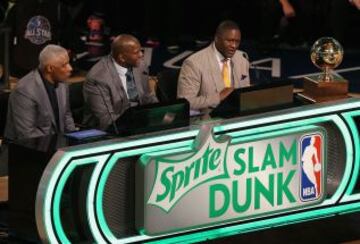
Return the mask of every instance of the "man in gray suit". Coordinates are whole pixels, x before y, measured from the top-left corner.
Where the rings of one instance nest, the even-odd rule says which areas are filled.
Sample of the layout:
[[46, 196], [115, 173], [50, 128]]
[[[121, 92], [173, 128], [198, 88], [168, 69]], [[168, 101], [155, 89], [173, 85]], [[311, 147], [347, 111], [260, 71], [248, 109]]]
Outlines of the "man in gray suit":
[[[122, 34], [115, 38], [111, 46], [111, 54], [103, 58], [91, 68], [88, 74], [83, 90], [86, 107], [84, 118], [84, 123], [88, 126], [105, 130], [117, 120], [129, 107], [134, 106], [158, 102], [156, 96], [150, 92], [148, 81], [148, 74], [147, 67], [142, 61], [143, 55], [139, 41], [133, 35]], [[116, 128], [112, 128], [114, 129], [116, 133]]]
[[177, 94], [179, 98], [185, 98], [189, 101], [191, 110], [199, 110], [205, 113], [209, 113], [213, 107], [214, 108], [232, 92], [236, 88], [247, 86], [250, 84], [249, 73], [249, 63], [244, 53], [238, 50], [241, 38], [241, 33], [237, 23], [230, 21], [223, 21], [217, 28], [214, 42], [209, 46], [192, 55], [184, 61], [179, 76]]
[[45, 47], [39, 54], [39, 68], [32, 71], [19, 80], [16, 88], [11, 94], [9, 99], [7, 119], [5, 133], [6, 138], [12, 140], [37, 137], [56, 133], [60, 133], [74, 131], [75, 127], [69, 105], [69, 93], [67, 85], [63, 83], [71, 74], [72, 68], [69, 62], [69, 57], [67, 51], [63, 48], [59, 46], [50, 44]]

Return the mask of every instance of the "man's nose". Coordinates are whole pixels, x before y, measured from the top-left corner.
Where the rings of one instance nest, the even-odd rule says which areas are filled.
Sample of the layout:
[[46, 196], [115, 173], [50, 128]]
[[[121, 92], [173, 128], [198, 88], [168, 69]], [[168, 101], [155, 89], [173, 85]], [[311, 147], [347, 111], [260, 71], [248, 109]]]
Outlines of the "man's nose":
[[230, 47], [235, 48], [236, 48], [236, 43], [237, 42], [233, 41], [231, 42], [230, 43]]

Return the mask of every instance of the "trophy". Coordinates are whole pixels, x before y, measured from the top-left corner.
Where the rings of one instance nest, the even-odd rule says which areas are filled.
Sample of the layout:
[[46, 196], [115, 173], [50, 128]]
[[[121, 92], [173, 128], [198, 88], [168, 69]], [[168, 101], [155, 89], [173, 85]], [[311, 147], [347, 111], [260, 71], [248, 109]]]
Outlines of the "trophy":
[[343, 49], [339, 42], [333, 38], [329, 37], [324, 37], [317, 40], [313, 45], [311, 49], [311, 60], [315, 66], [323, 70], [324, 73], [320, 75], [318, 79], [319, 81], [328, 82], [333, 81], [333, 77], [331, 73], [331, 69], [335, 69], [342, 61], [343, 57]]
[[344, 52], [342, 46], [338, 41], [331, 37], [322, 37], [316, 41], [313, 45], [311, 49], [310, 55], [312, 63], [317, 67], [323, 71], [319, 76], [310, 76], [304, 77], [304, 95], [309, 98], [315, 102], [319, 102], [333, 100], [348, 97], [348, 82], [341, 77], [337, 75], [332, 75], [332, 70], [336, 68], [342, 61]]

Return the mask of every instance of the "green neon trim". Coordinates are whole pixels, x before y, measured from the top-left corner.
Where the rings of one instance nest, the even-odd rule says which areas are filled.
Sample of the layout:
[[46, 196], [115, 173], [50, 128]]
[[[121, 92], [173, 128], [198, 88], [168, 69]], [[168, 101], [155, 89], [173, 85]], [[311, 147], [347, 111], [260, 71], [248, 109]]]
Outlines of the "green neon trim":
[[94, 231], [92, 227], [97, 225], [97, 224], [95, 220], [95, 214], [93, 201], [95, 193], [97, 180], [98, 179], [101, 172], [102, 167], [103, 167], [110, 155], [111, 154], [107, 154], [98, 157], [98, 162], [95, 167], [93, 171], [92, 175], [90, 179], [87, 196], [86, 201], [86, 203], [87, 217], [92, 234], [95, 240], [101, 240], [102, 238], [101, 234], [96, 231], [96, 228]]
[[67, 180], [72, 173], [75, 168], [79, 166], [87, 164], [95, 163], [97, 162], [96, 158], [92, 157], [90, 158], [85, 159], [87, 160], [75, 160], [67, 167], [59, 180], [58, 187], [57, 186], [56, 191], [54, 194], [53, 209], [54, 207], [53, 213], [54, 227], [57, 234], [62, 244], [63, 243], [71, 243], [68, 238], [67, 238], [63, 228], [62, 225], [60, 214], [60, 210], [61, 196], [63, 192], [64, 187], [67, 181]]
[[44, 199], [43, 211], [42, 213], [44, 226], [41, 227], [45, 230], [45, 234], [50, 243], [58, 243], [58, 241], [56, 237], [51, 218], [51, 206], [53, 197], [52, 193], [54, 193], [54, 189], [56, 184], [56, 181], [61, 173], [62, 170], [66, 164], [70, 159], [69, 155], [66, 152], [60, 160], [59, 160], [58, 164], [53, 165], [54, 169], [50, 168], [51, 172], [53, 172], [52, 176], [49, 181], [49, 183], [45, 185], [47, 188], [45, 192]]
[[346, 158], [344, 174], [340, 184], [337, 189], [333, 196], [334, 199], [339, 199], [345, 190], [346, 186], [347, 186], [349, 181], [350, 181], [351, 171], [353, 167], [354, 157], [354, 149], [352, 143], [350, 131], [349, 131], [344, 122], [338, 115], [334, 120], [335, 124], [337, 125], [340, 130], [345, 142]]
[[288, 128], [301, 126], [326, 122], [330, 120], [328, 116], [327, 116], [322, 117], [310, 118], [309, 119], [298, 121], [294, 121], [287, 123], [272, 125], [256, 128], [246, 130], [236, 131], [238, 132], [229, 133], [233, 138], [236, 137], [242, 136], [259, 134], [264, 133], [271, 131], [287, 129]]
[[[172, 134], [170, 134], [163, 136], [151, 137], [143, 139], [137, 139], [129, 141], [122, 141], [120, 142], [113, 140], [115, 142], [113, 144], [105, 145], [98, 145], [94, 144], [94, 145], [88, 144], [89, 148], [84, 149], [80, 146], [77, 148], [70, 148], [69, 152], [66, 152], [72, 157], [85, 156], [91, 152], [93, 154], [98, 153], [102, 153], [110, 151], [126, 149], [126, 148], [133, 147], [142, 146], [155, 143], [162, 143], [166, 141], [170, 141], [175, 139], [179, 140], [183, 138], [194, 137], [199, 133], [199, 129], [194, 129], [189, 131]], [[108, 143], [112, 141], [111, 140], [106, 142]]]
[[351, 111], [353, 112], [349, 112], [343, 113], [343, 115], [350, 128], [351, 132], [353, 136], [355, 148], [354, 153], [355, 153], [354, 160], [355, 161], [353, 173], [353, 177], [352, 177], [345, 195], [342, 200], [343, 202], [351, 200], [360, 199], [360, 193], [350, 196], [353, 192], [357, 181], [359, 176], [360, 164], [360, 146], [359, 133], [353, 117], [358, 116], [360, 115], [360, 111]]
[[[107, 239], [114, 243], [117, 239], [112, 232], [107, 224], [103, 210], [103, 194], [105, 187], [106, 182], [111, 171], [116, 162], [121, 158], [133, 156], [146, 153], [158, 152], [162, 152], [164, 150], [168, 151], [174, 149], [174, 151], [178, 147], [184, 147], [184, 145], [190, 146], [192, 142], [191, 140], [187, 140], [189, 141], [173, 143], [165, 145], [159, 145], [146, 148], [129, 151], [125, 151], [116, 153], [112, 156], [108, 163], [106, 164], [102, 174], [101, 174], [99, 182], [97, 195], [95, 197], [95, 206], [98, 220], [99, 220], [102, 230]], [[96, 224], [91, 229], [93, 236], [99, 238], [95, 240], [98, 242], [103, 242], [105, 241], [102, 237], [100, 233], [99, 226]], [[96, 223], [95, 218], [95, 216], [89, 216], [92, 222]], [[89, 189], [89, 191], [93, 191], [96, 189]], [[99, 178], [94, 178], [95, 180]], [[101, 236], [101, 238], [98, 237]]]
[[310, 130], [319, 129], [320, 127], [309, 125], [304, 125], [306, 126], [292, 128], [288, 129], [285, 129], [281, 131], [276, 130], [272, 132], [269, 132], [265, 134], [260, 134], [250, 135], [238, 138], [234, 140], [233, 138], [232, 142], [231, 140], [232, 144], [239, 144], [243, 142], [247, 142], [252, 141], [259, 139], [263, 139], [272, 138], [280, 136], [285, 136], [289, 134], [292, 134], [300, 132], [305, 132], [306, 130]]
[[237, 128], [251, 126], [258, 126], [262, 124], [269, 123], [279, 122], [285, 120], [299, 118], [303, 118], [303, 117], [319, 115], [323, 113], [332, 113], [343, 110], [360, 107], [360, 103], [359, 99], [352, 99], [354, 100], [344, 104], [340, 104], [334, 105], [327, 107], [316, 108], [309, 110], [295, 112], [287, 114], [282, 114], [274, 116], [271, 116], [259, 119], [253, 119], [255, 120], [234, 123], [218, 126], [218, 129], [215, 130], [215, 132], [219, 132], [228, 130], [232, 130]]
[[[104, 232], [108, 239], [113, 240], [114, 240], [118, 239], [114, 236], [107, 223], [103, 211], [102, 198], [107, 178], [105, 180], [104, 178], [100, 176], [99, 186], [98, 187], [98, 191], [95, 197], [96, 198], [95, 203], [96, 212], [97, 214], [95, 216], [95, 212], [88, 214], [90, 221], [96, 223], [92, 226], [91, 227], [91, 231], [97, 243], [105, 242], [101, 234], [95, 219], [97, 216], [99, 223], [99, 224], [102, 228], [103, 233]], [[103, 174], [110, 174], [113, 165], [117, 162], [117, 159], [114, 154], [110, 159], [105, 166]], [[88, 197], [88, 201], [91, 201], [91, 205], [93, 205], [92, 200], [93, 202], [94, 196], [91, 197], [93, 198]], [[95, 180], [99, 179], [99, 175], [96, 179], [94, 174], [91, 179], [91, 180]], [[95, 191], [95, 189], [90, 189], [89, 187], [89, 191]], [[90, 207], [88, 210], [90, 211]], [[101, 198], [98, 197], [101, 196]]]

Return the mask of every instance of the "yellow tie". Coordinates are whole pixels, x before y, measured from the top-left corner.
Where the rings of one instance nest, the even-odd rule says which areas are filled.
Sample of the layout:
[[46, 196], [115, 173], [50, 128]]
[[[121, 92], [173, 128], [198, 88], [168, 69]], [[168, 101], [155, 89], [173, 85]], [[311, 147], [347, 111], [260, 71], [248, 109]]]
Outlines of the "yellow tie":
[[231, 81], [229, 73], [229, 69], [227, 59], [225, 59], [223, 60], [222, 75], [224, 83], [224, 84], [226, 88], [231, 87]]

